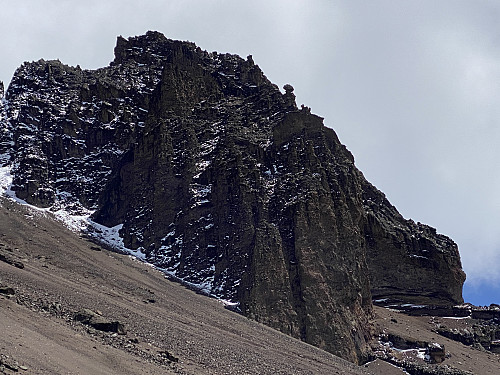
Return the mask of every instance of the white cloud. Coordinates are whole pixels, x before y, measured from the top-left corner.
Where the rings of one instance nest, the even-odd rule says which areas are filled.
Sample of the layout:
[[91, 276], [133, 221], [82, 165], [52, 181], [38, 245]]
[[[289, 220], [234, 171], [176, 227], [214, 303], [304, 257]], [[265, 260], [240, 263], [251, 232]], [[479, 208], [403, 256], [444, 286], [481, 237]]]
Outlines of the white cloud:
[[495, 238], [483, 240], [478, 240], [477, 237], [468, 239], [467, 241], [473, 250], [462, 254], [462, 262], [467, 275], [467, 282], [473, 285], [489, 284], [493, 286], [497, 286], [500, 285], [500, 269], [498, 266], [500, 263], [500, 235]]

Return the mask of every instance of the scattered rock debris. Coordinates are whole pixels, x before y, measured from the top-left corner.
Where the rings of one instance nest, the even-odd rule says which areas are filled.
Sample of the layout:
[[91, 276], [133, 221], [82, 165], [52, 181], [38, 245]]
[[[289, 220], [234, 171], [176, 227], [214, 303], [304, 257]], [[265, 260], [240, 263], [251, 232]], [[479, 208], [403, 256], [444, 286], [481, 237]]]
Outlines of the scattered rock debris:
[[14, 359], [6, 355], [2, 354], [0, 354], [0, 374], [6, 374], [17, 373], [21, 371], [27, 371], [29, 367], [22, 365], [20, 365], [17, 360]]

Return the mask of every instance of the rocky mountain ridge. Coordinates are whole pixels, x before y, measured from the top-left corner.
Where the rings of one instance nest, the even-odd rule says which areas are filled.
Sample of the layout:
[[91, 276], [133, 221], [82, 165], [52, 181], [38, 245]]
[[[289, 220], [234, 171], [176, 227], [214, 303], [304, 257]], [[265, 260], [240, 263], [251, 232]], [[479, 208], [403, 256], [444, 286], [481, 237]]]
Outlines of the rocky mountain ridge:
[[456, 243], [429, 227], [403, 218], [379, 190], [370, 184], [355, 166], [352, 154], [341, 144], [333, 130], [323, 125], [323, 119], [296, 105], [292, 86], [285, 85], [283, 93], [265, 77], [250, 55], [246, 60], [234, 55], [203, 51], [192, 43], [169, 40], [157, 32], [117, 41], [114, 61], [107, 67], [92, 71], [67, 66], [55, 60], [26, 63], [17, 70], [2, 102], [0, 149], [2, 164], [10, 167], [13, 178], [11, 189], [29, 204], [81, 214], [91, 214], [94, 222], [118, 229], [125, 246], [180, 279], [198, 285], [212, 295], [238, 303], [242, 314], [357, 363], [369, 357], [371, 300], [388, 298], [403, 302], [448, 305], [462, 303], [461, 290], [464, 278]]

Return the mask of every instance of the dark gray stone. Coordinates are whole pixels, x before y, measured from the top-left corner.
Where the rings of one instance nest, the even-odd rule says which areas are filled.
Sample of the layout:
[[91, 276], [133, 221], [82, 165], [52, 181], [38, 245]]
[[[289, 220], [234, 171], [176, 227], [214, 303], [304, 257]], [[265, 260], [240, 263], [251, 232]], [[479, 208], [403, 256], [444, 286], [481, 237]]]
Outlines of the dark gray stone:
[[74, 317], [75, 320], [101, 331], [117, 333], [121, 335], [125, 335], [126, 331], [125, 327], [122, 323], [108, 319], [88, 309], [84, 309], [76, 313]]

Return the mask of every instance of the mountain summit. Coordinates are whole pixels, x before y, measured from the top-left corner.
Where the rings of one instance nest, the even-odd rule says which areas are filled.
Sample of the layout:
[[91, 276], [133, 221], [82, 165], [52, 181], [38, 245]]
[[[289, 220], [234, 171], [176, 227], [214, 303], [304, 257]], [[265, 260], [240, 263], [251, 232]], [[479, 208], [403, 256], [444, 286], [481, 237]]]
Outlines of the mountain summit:
[[292, 85], [284, 85], [284, 93], [266, 77], [250, 56], [244, 59], [235, 55], [203, 51], [193, 43], [170, 40], [156, 31], [142, 36], [118, 39], [113, 62], [107, 67], [91, 71], [64, 65], [58, 61], [27, 62], [17, 69], [0, 107], [0, 161], [11, 168], [13, 192], [30, 204], [76, 214], [91, 213], [93, 222], [118, 230], [125, 246], [178, 279], [195, 286], [216, 297], [236, 303], [242, 314], [359, 364], [368, 357], [372, 299], [421, 304], [451, 305], [463, 302], [461, 291], [465, 278], [456, 244], [429, 226], [404, 219], [379, 190], [369, 183], [355, 166], [352, 154], [340, 143], [334, 131], [306, 107], [297, 108]]

